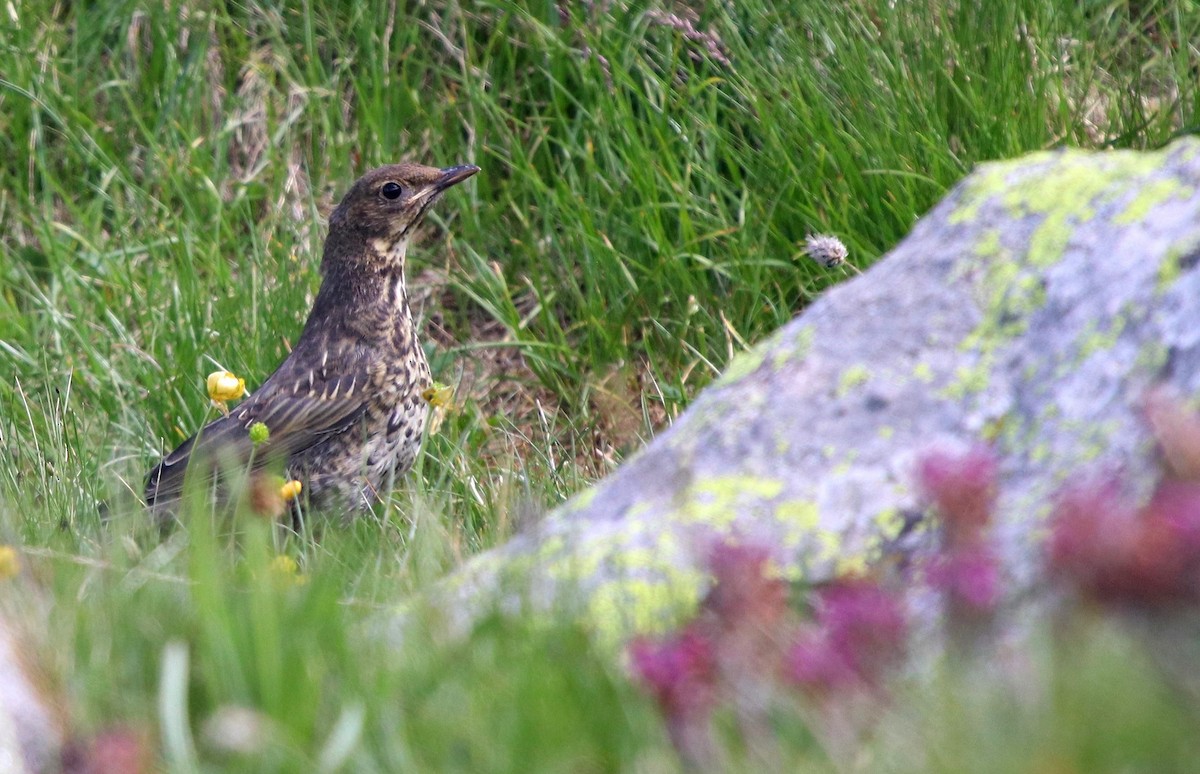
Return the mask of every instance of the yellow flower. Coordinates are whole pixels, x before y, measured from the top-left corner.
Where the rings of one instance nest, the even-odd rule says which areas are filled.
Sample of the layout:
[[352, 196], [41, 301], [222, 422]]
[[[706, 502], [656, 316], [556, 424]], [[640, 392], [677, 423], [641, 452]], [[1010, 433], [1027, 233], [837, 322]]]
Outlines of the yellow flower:
[[268, 564], [268, 569], [275, 580], [285, 582], [292, 585], [301, 585], [307, 582], [307, 577], [300, 573], [297, 562], [291, 557], [286, 555], [278, 555]]
[[294, 575], [298, 573], [298, 564], [292, 557], [285, 555], [278, 555], [269, 564], [269, 570], [285, 575]]
[[19, 573], [21, 568], [18, 552], [12, 546], [6, 545], [0, 545], [0, 580], [6, 580], [14, 577]]
[[454, 391], [453, 387], [443, 384], [439, 382], [435, 382], [428, 388], [422, 392], [422, 398], [434, 408], [450, 408], [453, 399]]
[[246, 393], [244, 380], [227, 371], [216, 371], [208, 375], [206, 383], [208, 394], [214, 406], [223, 411], [227, 411], [225, 403], [230, 400], [241, 398]]
[[435, 381], [431, 386], [425, 389], [421, 394], [422, 398], [429, 404], [432, 409], [428, 427], [428, 434], [431, 436], [437, 433], [447, 413], [453, 409], [453, 403], [454, 391], [453, 387]]
[[301, 493], [303, 486], [301, 481], [292, 479], [283, 483], [279, 490], [279, 494], [285, 502], [289, 502]]

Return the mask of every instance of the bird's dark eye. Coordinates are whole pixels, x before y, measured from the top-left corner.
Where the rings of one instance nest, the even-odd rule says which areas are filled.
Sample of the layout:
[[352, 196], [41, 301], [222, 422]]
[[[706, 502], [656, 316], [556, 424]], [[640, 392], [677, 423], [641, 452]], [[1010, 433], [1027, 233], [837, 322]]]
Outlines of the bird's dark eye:
[[380, 192], [383, 197], [390, 200], [394, 200], [400, 197], [403, 191], [402, 186], [394, 182], [387, 182], [381, 187]]

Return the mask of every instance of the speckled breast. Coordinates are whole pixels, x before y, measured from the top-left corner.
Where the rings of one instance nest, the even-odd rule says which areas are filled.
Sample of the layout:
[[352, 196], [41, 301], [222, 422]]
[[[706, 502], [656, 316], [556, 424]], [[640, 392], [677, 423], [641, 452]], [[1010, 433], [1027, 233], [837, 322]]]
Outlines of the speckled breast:
[[382, 386], [378, 426], [373, 427], [364, 449], [365, 471], [369, 490], [381, 495], [393, 470], [397, 476], [411, 468], [419, 451], [429, 408], [421, 393], [431, 384], [430, 372], [423, 350], [418, 346], [413, 348], [402, 363], [389, 370]]

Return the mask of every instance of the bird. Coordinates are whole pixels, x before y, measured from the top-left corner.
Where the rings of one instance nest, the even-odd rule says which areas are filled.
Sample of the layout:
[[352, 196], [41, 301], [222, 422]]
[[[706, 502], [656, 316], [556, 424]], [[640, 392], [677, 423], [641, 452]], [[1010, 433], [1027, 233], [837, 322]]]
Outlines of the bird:
[[[412, 468], [421, 444], [428, 409], [421, 393], [431, 386], [431, 373], [413, 321], [405, 283], [405, 260], [409, 242], [433, 204], [449, 189], [479, 172], [479, 166], [467, 165], [438, 168], [402, 162], [373, 169], [352, 184], [330, 216], [320, 269], [321, 284], [296, 345], [270, 376], [237, 407], [208, 424], [164, 457], [146, 476], [144, 498], [148, 506], [157, 514], [175, 514], [184, 489], [185, 472], [197, 468], [210, 484], [224, 468], [240, 465], [253, 478], [281, 465], [287, 477], [299, 482], [303, 506], [316, 510], [338, 508], [349, 514], [371, 507], [392, 480]], [[250, 428], [258, 422], [266, 425], [268, 438], [257, 447], [250, 438]]]

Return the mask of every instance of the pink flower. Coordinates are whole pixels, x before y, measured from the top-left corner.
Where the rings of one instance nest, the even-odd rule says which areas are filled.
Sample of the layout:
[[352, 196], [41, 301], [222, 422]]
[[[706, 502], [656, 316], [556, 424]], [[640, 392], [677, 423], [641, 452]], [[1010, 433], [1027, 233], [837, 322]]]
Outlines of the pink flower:
[[106, 730], [89, 740], [74, 743], [68, 746], [63, 755], [63, 769], [74, 774], [138, 774], [151, 771], [153, 758], [144, 736], [128, 728], [119, 727]]
[[714, 577], [715, 583], [704, 603], [704, 607], [715, 615], [722, 627], [755, 626], [769, 628], [779, 620], [787, 609], [788, 584], [781, 578], [768, 577], [767, 568], [770, 557], [770, 551], [764, 546], [723, 541], [715, 545], [709, 555], [708, 566]]
[[829, 647], [867, 683], [873, 683], [883, 669], [898, 660], [903, 650], [907, 627], [900, 600], [873, 581], [862, 579], [842, 579], [823, 589], [819, 595], [819, 622], [823, 629]]
[[1179, 548], [1187, 554], [1192, 561], [1200, 560], [1200, 484], [1187, 481], [1166, 481], [1159, 485], [1144, 511], [1146, 519], [1160, 519], [1168, 523], [1179, 541]]
[[1145, 416], [1161, 452], [1168, 471], [1176, 478], [1187, 481], [1200, 481], [1200, 416], [1186, 405], [1178, 393], [1167, 387], [1158, 387], [1147, 393], [1144, 403]]
[[944, 522], [949, 544], [972, 539], [989, 523], [997, 495], [997, 463], [991, 451], [981, 446], [962, 454], [954, 454], [942, 451], [933, 451], [924, 456], [918, 466], [918, 478], [921, 489], [937, 508]]
[[693, 624], [665, 639], [656, 641], [640, 637], [629, 645], [629, 654], [634, 672], [654, 696], [665, 715], [672, 717], [688, 716], [706, 712], [711, 708], [715, 678], [715, 666], [711, 642]]
[[999, 566], [996, 557], [990, 548], [983, 544], [961, 547], [934, 557], [928, 568], [928, 577], [931, 585], [945, 593], [950, 604], [959, 609], [978, 614], [989, 613], [996, 607], [1001, 595]]
[[860, 678], [855, 668], [847, 659], [845, 655], [832, 646], [824, 632], [810, 631], [801, 635], [789, 651], [786, 662], [787, 676], [800, 687], [813, 693], [822, 694], [830, 693], [859, 684]]
[[1075, 489], [1063, 495], [1052, 516], [1048, 561], [1052, 571], [1086, 596], [1102, 603], [1158, 605], [1197, 600], [1200, 587], [1200, 487], [1183, 482], [1167, 482], [1160, 486], [1147, 506], [1137, 513], [1118, 495], [1114, 484]]

